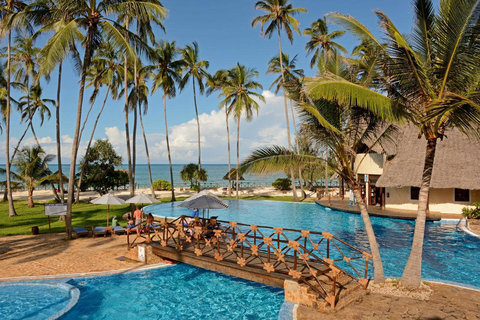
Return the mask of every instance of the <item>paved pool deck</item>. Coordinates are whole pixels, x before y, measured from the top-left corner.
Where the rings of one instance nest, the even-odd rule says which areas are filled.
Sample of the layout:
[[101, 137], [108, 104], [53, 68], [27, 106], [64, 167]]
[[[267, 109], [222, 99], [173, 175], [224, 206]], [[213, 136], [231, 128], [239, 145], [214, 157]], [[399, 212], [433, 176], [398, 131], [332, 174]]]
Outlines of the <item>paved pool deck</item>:
[[[383, 209], [380, 207], [372, 206], [368, 206], [368, 211], [371, 216], [377, 216], [393, 218], [400, 219], [415, 220], [417, 215], [416, 210], [387, 209]], [[333, 209], [355, 213], [359, 214], [360, 212], [357, 206], [350, 206], [348, 199], [341, 200], [340, 198], [332, 198], [329, 205], [328, 199], [324, 198], [315, 201], [316, 203], [322, 206]], [[449, 214], [437, 212], [431, 212], [427, 214], [427, 221], [438, 221], [442, 219], [456, 219], [458, 220], [463, 217], [459, 214]]]
[[[4, 281], [33, 279], [39, 276], [55, 277], [96, 275], [112, 272], [127, 272], [143, 269], [145, 264], [122, 258], [126, 255], [126, 240], [125, 236], [86, 238], [80, 238], [69, 241], [65, 239], [65, 234], [47, 234], [0, 237], [0, 282]], [[356, 319], [480, 319], [480, 291], [454, 286], [434, 283], [429, 283], [433, 291], [429, 301], [420, 301], [410, 298], [390, 296], [384, 294], [372, 293], [364, 296], [347, 307], [335, 313], [329, 314], [319, 313], [301, 306], [297, 308], [297, 319]], [[152, 261], [155, 267], [165, 264], [160, 261]]]

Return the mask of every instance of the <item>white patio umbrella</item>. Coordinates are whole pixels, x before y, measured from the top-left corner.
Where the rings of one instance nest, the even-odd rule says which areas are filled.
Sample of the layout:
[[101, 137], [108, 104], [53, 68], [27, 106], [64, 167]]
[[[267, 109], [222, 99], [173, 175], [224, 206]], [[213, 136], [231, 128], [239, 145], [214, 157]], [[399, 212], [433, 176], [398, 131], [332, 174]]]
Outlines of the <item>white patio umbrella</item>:
[[207, 190], [203, 190], [197, 194], [187, 199], [182, 203], [178, 206], [180, 207], [193, 208], [204, 209], [204, 215], [206, 209], [209, 215], [209, 209], [226, 209], [230, 206], [217, 196]]
[[90, 201], [91, 203], [96, 204], [100, 204], [107, 205], [107, 226], [108, 228], [109, 218], [109, 206], [112, 205], [122, 205], [126, 202], [122, 199], [113, 195], [113, 193], [109, 193]]
[[142, 203], [140, 204], [149, 203], [159, 203], [160, 201], [153, 197], [141, 192], [141, 193], [133, 197], [126, 200], [125, 202], [128, 203], [136, 203], [134, 204]]

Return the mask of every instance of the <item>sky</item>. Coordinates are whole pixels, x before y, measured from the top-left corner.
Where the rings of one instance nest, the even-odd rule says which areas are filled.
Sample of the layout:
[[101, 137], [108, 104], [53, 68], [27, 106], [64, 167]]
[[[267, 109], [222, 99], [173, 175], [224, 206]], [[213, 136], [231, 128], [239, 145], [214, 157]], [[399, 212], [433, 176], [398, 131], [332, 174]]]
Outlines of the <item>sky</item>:
[[[259, 73], [258, 81], [262, 84], [265, 103], [261, 103], [258, 115], [249, 124], [242, 118], [240, 124], [240, 160], [256, 148], [275, 144], [287, 146], [287, 137], [283, 97], [275, 95], [269, 88], [276, 76], [265, 74], [269, 60], [278, 53], [278, 39], [275, 34], [270, 40], [261, 36], [260, 27], [252, 28], [250, 22], [264, 11], [254, 10], [255, 0], [162, 0], [163, 5], [170, 11], [165, 22], [166, 34], [155, 28], [156, 39], [176, 40], [178, 48], [195, 41], [199, 44], [200, 59], [210, 61], [208, 71], [213, 74], [220, 69], [228, 69], [239, 63], [256, 69]], [[413, 8], [410, 0], [340, 0], [332, 1], [310, 0], [292, 0], [293, 7], [304, 7], [309, 12], [296, 15], [302, 31], [327, 13], [334, 12], [351, 15], [368, 27], [377, 37], [381, 37], [374, 10], [381, 10], [386, 13], [402, 33], [409, 33], [413, 22]], [[190, 83], [175, 98], [167, 100], [167, 121], [173, 162], [179, 164], [198, 161], [197, 137], [192, 84]], [[200, 117], [202, 152], [202, 163], [227, 163], [227, 137], [224, 110], [219, 108], [218, 93], [207, 96], [196, 94]], [[64, 67], [61, 98], [62, 161], [69, 163], [74, 132], [79, 85], [79, 78], [68, 61]], [[148, 112], [144, 117], [144, 125], [148, 143], [151, 163], [168, 163], [165, 139], [165, 131], [162, 96], [160, 90], [150, 96]], [[127, 163], [123, 100], [116, 101], [109, 99], [94, 135], [95, 139], [108, 139]], [[314, 76], [316, 72], [309, 67], [311, 56], [306, 55], [305, 47], [308, 37], [295, 34], [292, 44], [282, 33], [282, 50], [291, 56], [297, 55], [297, 68], [303, 68], [306, 76]], [[51, 107], [52, 118], [45, 121], [41, 127], [39, 117], [33, 120], [41, 144], [47, 153], [56, 154], [54, 107]], [[105, 91], [101, 91], [98, 100], [86, 125], [78, 157], [83, 155]], [[27, 126], [20, 122], [18, 111], [12, 114], [11, 144], [13, 148]], [[44, 83], [44, 98], [56, 99], [57, 74], [54, 70], [49, 84]], [[137, 163], [146, 163], [145, 149], [140, 126], [137, 132]], [[337, 41], [350, 51], [359, 41], [347, 34]], [[235, 123], [231, 120], [232, 161], [235, 161]], [[83, 111], [84, 118], [89, 106], [88, 99], [91, 91], [86, 90]], [[0, 153], [5, 153], [5, 132], [0, 135]], [[23, 145], [34, 145], [32, 134], [28, 131]], [[339, 26], [329, 25], [330, 30], [337, 30]], [[14, 92], [14, 98], [18, 99], [19, 94]], [[130, 124], [134, 119], [130, 114]]]

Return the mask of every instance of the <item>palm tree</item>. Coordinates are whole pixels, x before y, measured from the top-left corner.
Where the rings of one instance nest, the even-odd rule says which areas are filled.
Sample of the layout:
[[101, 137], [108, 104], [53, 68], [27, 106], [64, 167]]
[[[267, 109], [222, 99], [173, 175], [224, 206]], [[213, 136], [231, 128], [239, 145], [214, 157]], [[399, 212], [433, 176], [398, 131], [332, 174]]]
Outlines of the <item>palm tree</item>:
[[46, 182], [46, 179], [51, 172], [46, 168], [45, 163], [50, 162], [54, 157], [53, 155], [45, 154], [44, 150], [39, 146], [35, 147], [25, 147], [20, 150], [13, 162], [13, 165], [16, 166], [18, 173], [14, 175], [20, 181], [24, 182], [28, 193], [28, 207], [30, 208], [34, 207], [33, 194], [34, 189], [39, 185]]
[[[122, 7], [123, 11], [119, 12], [118, 18], [118, 22], [123, 23], [124, 27], [128, 30], [131, 24], [136, 21], [137, 36], [139, 32], [143, 41], [148, 35], [154, 43], [154, 34], [152, 30], [152, 23], [159, 25], [165, 31], [162, 22], [166, 16], [167, 11], [158, 0], [147, 0], [142, 2], [135, 0], [125, 0]], [[128, 56], [125, 52], [124, 59], [124, 93], [125, 103], [124, 107], [125, 121], [125, 130], [127, 149], [127, 155], [129, 171], [129, 184], [130, 196], [134, 196], [135, 182], [136, 156], [136, 139], [137, 117], [137, 107], [136, 103], [130, 104], [128, 96], [128, 62], [129, 57], [134, 66], [133, 78], [134, 84], [134, 93], [137, 89], [137, 67], [138, 59], [137, 54], [138, 46], [134, 45], [134, 56]], [[134, 116], [132, 144], [130, 142], [129, 125], [129, 104]], [[132, 150], [130, 150], [130, 145], [132, 145]], [[133, 209], [133, 205], [130, 207]]]
[[[263, 0], [256, 2], [255, 9], [266, 11], [266, 14], [254, 18], [251, 24], [253, 28], [259, 24], [261, 25], [261, 34], [271, 38], [276, 28], [278, 34], [279, 48], [280, 66], [282, 78], [282, 82], [285, 83], [285, 77], [283, 63], [283, 58], [281, 44], [281, 29], [284, 29], [290, 42], [293, 43], [293, 35], [292, 28], [300, 35], [299, 22], [293, 16], [302, 12], [307, 12], [307, 10], [303, 8], [295, 8], [290, 4], [288, 4], [289, 0]], [[290, 128], [289, 126], [287, 102], [285, 92], [284, 94], [285, 115], [286, 119], [287, 133], [289, 150], [291, 150]], [[293, 182], [293, 195], [294, 201], [298, 201], [295, 184]], [[289, 171], [293, 179], [294, 177], [293, 167]], [[268, 25], [264, 33], [264, 25], [268, 24]]]
[[[228, 84], [228, 70], [218, 70], [214, 75], [209, 81], [209, 88], [206, 93], [209, 94], [216, 90], [223, 90]], [[229, 198], [231, 195], [231, 149], [230, 144], [229, 121], [229, 109], [226, 104], [220, 104], [219, 106], [220, 108], [225, 107], [226, 123], [227, 139], [228, 161], [228, 187], [227, 189]]]
[[169, 164], [171, 185], [172, 187], [172, 197], [171, 202], [176, 201], [174, 187], [173, 169], [172, 164], [169, 140], [167, 118], [166, 98], [174, 98], [176, 95], [176, 83], [179, 83], [181, 79], [181, 69], [183, 66], [183, 61], [177, 59], [179, 52], [176, 47], [176, 41], [169, 42], [163, 41], [156, 45], [155, 51], [156, 55], [153, 64], [149, 67], [153, 74], [153, 80], [152, 95], [157, 89], [162, 88], [163, 94], [164, 117], [166, 141]]
[[[294, 87], [301, 81], [299, 78], [303, 79], [304, 75], [303, 69], [296, 69], [296, 64], [297, 54], [290, 60], [289, 54], [282, 53], [282, 60], [284, 63], [284, 71], [286, 82], [286, 90], [284, 90], [285, 94], [288, 94], [288, 87]], [[274, 56], [269, 62], [268, 68], [266, 74], [281, 74], [271, 83], [270, 89], [276, 85], [275, 94], [283, 87], [280, 64], [280, 60], [279, 56]], [[290, 109], [292, 118], [292, 122], [294, 129], [296, 146], [297, 154], [300, 153], [298, 140], [298, 136], [296, 124], [295, 119], [295, 115], [292, 104], [292, 99], [288, 99], [290, 100]], [[302, 195], [304, 200], [306, 198], [306, 194], [303, 188], [303, 181], [301, 173], [301, 168], [298, 168], [299, 173], [299, 181]], [[296, 177], [292, 176], [292, 181], [293, 179], [295, 185], [295, 178]]]
[[38, 147], [40, 144], [33, 125], [33, 118], [36, 113], [40, 116], [40, 126], [42, 126], [46, 115], [50, 120], [51, 114], [50, 110], [47, 105], [55, 106], [55, 101], [51, 99], [42, 98], [42, 94], [43, 90], [39, 84], [31, 87], [28, 93], [28, 95], [20, 97], [19, 107], [22, 113], [21, 116], [22, 121], [28, 122], [27, 128], [29, 126], [31, 130]]
[[[210, 74], [206, 70], [209, 66], [209, 62], [205, 60], [199, 60], [199, 51], [197, 42], [193, 42], [192, 45], [188, 45], [183, 49], [181, 51], [183, 64], [182, 71], [183, 75], [179, 84], [180, 90], [183, 90], [191, 77], [192, 83], [194, 98], [194, 104], [197, 124], [198, 146], [198, 172], [201, 172], [201, 147], [200, 142], [201, 136], [200, 131], [200, 127], [196, 97], [196, 89], [195, 80], [197, 80], [200, 93], [204, 94], [205, 88], [205, 81], [210, 78]], [[200, 180], [199, 176], [197, 182], [198, 191], [201, 191]]]
[[[117, 51], [112, 43], [107, 41], [102, 43], [94, 58], [92, 60], [91, 67], [88, 69], [87, 74], [86, 81], [89, 82], [86, 87], [94, 87], [93, 91], [90, 97], [90, 108], [84, 121], [80, 135], [81, 136], [89, 114], [95, 102], [100, 90], [103, 86], [107, 87], [102, 105], [98, 113], [93, 126], [89, 141], [87, 145], [84, 158], [87, 155], [91, 146], [98, 122], [103, 112], [109, 94], [113, 91], [113, 96], [116, 96], [116, 87], [120, 81], [121, 76], [119, 68], [120, 66], [120, 62], [123, 58], [121, 54]], [[75, 203], [79, 203], [81, 186], [85, 167], [81, 164], [78, 179]]]
[[198, 169], [198, 165], [194, 164], [195, 163], [191, 163], [186, 165], [185, 165], [180, 172], [180, 177], [183, 181], [190, 182], [190, 188], [194, 188], [195, 187], [194, 183], [199, 180], [202, 181], [206, 181], [208, 177], [206, 170], [202, 168], [199, 172]]
[[398, 107], [406, 111], [408, 120], [418, 127], [419, 135], [426, 139], [426, 149], [415, 229], [411, 252], [402, 276], [402, 285], [408, 288], [415, 288], [420, 285], [423, 244], [427, 204], [434, 159], [438, 139], [442, 139], [448, 129], [454, 127], [466, 134], [478, 136], [480, 121], [480, 95], [477, 89], [480, 66], [477, 61], [480, 49], [475, 43], [480, 31], [477, 26], [478, 13], [480, 9], [478, 1], [459, 1], [447, 0], [441, 2], [437, 14], [431, 0], [416, 0], [414, 4], [415, 20], [412, 37], [407, 41], [387, 16], [382, 11], [375, 11], [387, 40], [386, 46], [380, 43], [365, 26], [352, 17], [339, 14], [331, 14], [330, 18], [334, 19], [362, 40], [370, 41], [382, 54], [379, 64], [381, 71], [380, 84], [375, 91], [351, 83], [330, 77], [326, 77], [315, 80], [309, 86], [309, 90], [314, 96], [337, 100], [340, 104], [349, 101], [356, 101], [359, 106], [373, 110], [379, 110], [385, 106]]
[[[23, 12], [33, 24], [43, 26], [35, 33], [34, 37], [46, 32], [52, 31], [56, 32], [61, 30], [72, 18], [67, 10], [63, 10], [58, 5], [57, 0], [38, 0], [27, 6]], [[60, 112], [60, 99], [62, 76], [62, 69], [63, 61], [59, 61], [58, 66], [57, 93], [56, 98], [56, 111], [55, 115], [56, 121], [56, 141], [57, 149], [58, 181], [59, 185], [63, 186], [63, 171], [62, 167], [61, 150]], [[70, 45], [65, 45], [69, 48], [74, 64], [78, 67], [75, 69], [80, 69], [81, 62], [79, 54], [76, 49], [73, 41]], [[60, 202], [64, 204], [64, 190], [63, 187], [60, 190]], [[40, 54], [40, 60], [44, 56], [42, 51]], [[40, 67], [40, 73], [43, 69]], [[40, 66], [43, 65], [40, 61]]]
[[6, 184], [9, 212], [9, 217], [17, 216], [14, 206], [11, 187], [10, 162], [10, 127], [11, 105], [10, 98], [11, 94], [11, 30], [12, 16], [17, 12], [23, 10], [26, 5], [23, 1], [13, 0], [0, 0], [0, 36], [4, 37], [6, 33], [8, 39], [7, 42], [7, 78], [6, 91], [5, 130], [5, 145], [6, 151], [5, 155], [6, 159]]
[[334, 31], [330, 33], [328, 31], [328, 26], [326, 21], [326, 17], [322, 18], [312, 23], [311, 27], [304, 30], [303, 35], [310, 36], [310, 41], [308, 41], [305, 47], [307, 54], [314, 52], [313, 56], [310, 62], [310, 67], [314, 68], [313, 67], [316, 63], [320, 61], [320, 57], [323, 56], [326, 61], [333, 55], [340, 51], [346, 54], [348, 53], [346, 49], [342, 46], [334, 41], [333, 40], [343, 35], [346, 31]]
[[239, 195], [239, 174], [238, 170], [239, 166], [239, 147], [240, 121], [243, 114], [245, 114], [246, 121], [251, 121], [253, 117], [253, 112], [256, 111], [258, 115], [259, 103], [252, 98], [254, 97], [264, 102], [265, 102], [264, 96], [252, 90], [262, 89], [262, 85], [260, 83], [253, 80], [254, 77], [258, 77], [258, 72], [253, 68], [248, 68], [237, 63], [237, 65], [228, 71], [227, 82], [222, 91], [224, 99], [221, 103], [226, 105], [228, 112], [233, 114], [237, 124], [237, 152], [236, 189], [236, 198], [238, 201]]
[[[103, 0], [98, 1], [94, 0], [77, 1], [63, 0], [58, 0], [58, 4], [59, 9], [67, 11], [72, 18], [62, 29], [56, 31], [54, 35], [48, 41], [44, 49], [44, 59], [42, 63], [45, 70], [50, 71], [65, 57], [69, 50], [69, 45], [75, 41], [81, 41], [84, 48], [84, 53], [81, 66], [81, 72], [75, 129], [70, 162], [70, 168], [68, 188], [67, 212], [66, 221], [67, 238], [72, 239], [71, 221], [73, 192], [74, 188], [75, 168], [79, 145], [79, 136], [81, 121], [86, 74], [94, 53], [98, 48], [102, 39], [111, 39], [118, 49], [130, 57], [134, 56], [133, 50], [129, 44], [128, 39], [142, 45], [133, 34], [109, 17], [120, 12], [124, 12], [128, 9], [126, 0], [111, 1]], [[145, 2], [137, 2], [140, 8], [148, 6]], [[85, 35], [80, 32], [85, 29]]]

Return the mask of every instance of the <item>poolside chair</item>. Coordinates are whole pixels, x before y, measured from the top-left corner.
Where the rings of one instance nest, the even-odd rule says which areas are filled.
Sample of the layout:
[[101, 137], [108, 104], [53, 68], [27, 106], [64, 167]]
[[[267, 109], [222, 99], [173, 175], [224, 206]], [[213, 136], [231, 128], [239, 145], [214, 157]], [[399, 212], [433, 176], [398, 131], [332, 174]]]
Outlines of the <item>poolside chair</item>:
[[121, 226], [115, 226], [117, 227], [113, 227], [112, 232], [112, 234], [118, 235], [119, 234], [124, 234], [126, 233], [126, 229]]
[[113, 231], [112, 227], [94, 227], [92, 231], [92, 237], [96, 237], [94, 236], [99, 235], [103, 234], [105, 238], [107, 234], [108, 233]]
[[89, 226], [87, 227], [74, 227], [73, 230], [76, 236], [88, 236], [90, 233], [90, 231], [85, 228], [91, 228], [93, 231], [93, 226]]

